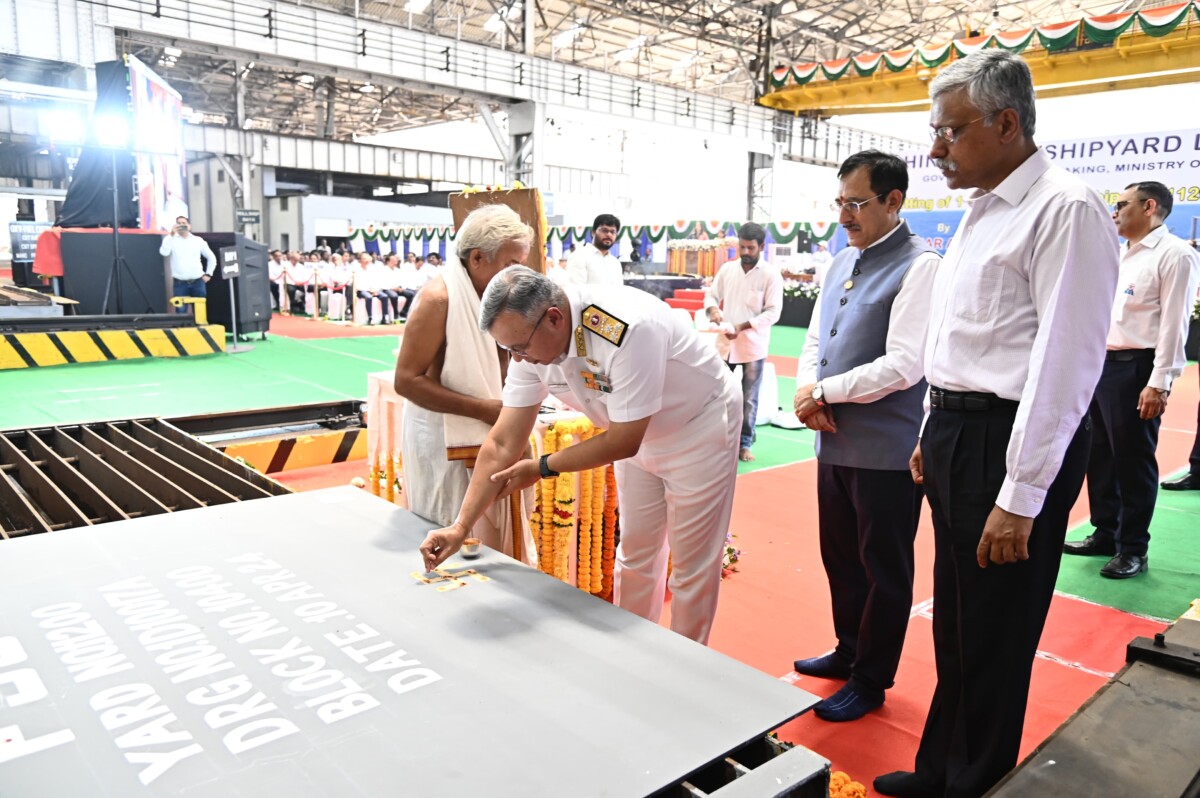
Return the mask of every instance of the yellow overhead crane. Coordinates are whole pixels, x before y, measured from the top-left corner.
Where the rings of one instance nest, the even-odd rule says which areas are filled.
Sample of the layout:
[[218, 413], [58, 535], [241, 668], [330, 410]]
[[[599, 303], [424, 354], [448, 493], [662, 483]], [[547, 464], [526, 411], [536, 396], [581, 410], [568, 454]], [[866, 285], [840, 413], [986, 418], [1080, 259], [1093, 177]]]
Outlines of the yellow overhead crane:
[[[1026, 50], [1022, 55], [1031, 69], [1038, 98], [1045, 98], [1200, 81], [1200, 25], [1186, 24], [1165, 36], [1155, 38], [1141, 33], [1123, 35], [1110, 45], [1053, 53], [1040, 49]], [[802, 86], [786, 86], [762, 97], [759, 104], [776, 109], [823, 116], [924, 110], [929, 108], [928, 85], [939, 69], [923, 67], [915, 59], [913, 65], [898, 74], [881, 69], [869, 77], [846, 76], [836, 81], [816, 80]]]

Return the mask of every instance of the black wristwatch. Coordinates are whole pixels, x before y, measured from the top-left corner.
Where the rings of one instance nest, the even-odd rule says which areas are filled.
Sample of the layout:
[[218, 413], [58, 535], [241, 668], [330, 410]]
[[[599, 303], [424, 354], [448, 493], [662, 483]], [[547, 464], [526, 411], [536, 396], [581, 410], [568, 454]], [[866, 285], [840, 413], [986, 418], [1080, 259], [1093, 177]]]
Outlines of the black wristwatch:
[[549, 453], [540, 457], [539, 462], [539, 469], [542, 478], [546, 479], [556, 477], [560, 475], [560, 473], [551, 469], [548, 464]]

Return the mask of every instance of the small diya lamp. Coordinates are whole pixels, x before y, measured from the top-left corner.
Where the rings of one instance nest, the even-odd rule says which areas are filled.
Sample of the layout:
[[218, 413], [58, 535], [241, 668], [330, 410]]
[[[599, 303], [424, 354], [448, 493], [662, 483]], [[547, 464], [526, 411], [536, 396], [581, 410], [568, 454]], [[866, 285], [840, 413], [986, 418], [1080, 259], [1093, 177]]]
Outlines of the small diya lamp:
[[472, 537], [464, 540], [461, 550], [461, 554], [464, 559], [475, 559], [480, 556], [482, 544], [480, 539]]

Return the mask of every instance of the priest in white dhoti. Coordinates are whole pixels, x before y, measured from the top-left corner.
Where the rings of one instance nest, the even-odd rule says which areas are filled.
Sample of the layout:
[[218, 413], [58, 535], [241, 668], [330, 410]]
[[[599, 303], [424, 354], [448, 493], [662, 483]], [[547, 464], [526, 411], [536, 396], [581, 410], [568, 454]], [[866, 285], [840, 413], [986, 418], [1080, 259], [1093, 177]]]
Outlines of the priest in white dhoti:
[[[506, 267], [527, 259], [533, 232], [507, 205], [486, 205], [471, 213], [457, 231], [457, 260], [448, 263], [420, 292], [408, 317], [397, 362], [394, 383], [395, 391], [406, 399], [401, 426], [402, 478], [410, 511], [445, 526], [453, 521], [466, 493], [471, 476], [462, 458], [482, 444], [500, 413], [503, 382], [509, 361], [508, 353], [498, 348], [490, 335], [478, 328], [481, 296], [490, 279]], [[512, 556], [516, 537], [522, 538], [521, 555], [532, 565], [537, 551], [526, 521], [530, 513], [522, 509], [517, 515], [522, 527], [515, 530], [508, 500], [491, 503], [471, 531], [483, 544]]]

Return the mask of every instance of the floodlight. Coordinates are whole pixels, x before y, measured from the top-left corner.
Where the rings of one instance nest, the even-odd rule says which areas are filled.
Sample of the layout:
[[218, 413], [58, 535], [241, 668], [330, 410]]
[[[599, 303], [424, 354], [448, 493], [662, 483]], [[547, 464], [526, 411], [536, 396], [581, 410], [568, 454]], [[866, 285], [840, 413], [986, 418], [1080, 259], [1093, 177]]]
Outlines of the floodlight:
[[408, 0], [405, 10], [412, 14], [420, 14], [425, 12], [431, 4], [433, 0]]
[[84, 126], [79, 110], [67, 108], [51, 108], [42, 111], [42, 127], [53, 141], [64, 143], [81, 143], [84, 138]]
[[504, 29], [504, 24], [499, 14], [494, 12], [483, 24], [482, 26], [484, 30], [494, 33], [497, 33]]
[[174, 58], [179, 58], [182, 54], [182, 50], [179, 48], [171, 46], [164, 47], [164, 54], [169, 57]]
[[129, 121], [125, 115], [112, 113], [95, 116], [92, 122], [95, 139], [98, 145], [104, 148], [119, 149], [127, 148], [130, 134]]

